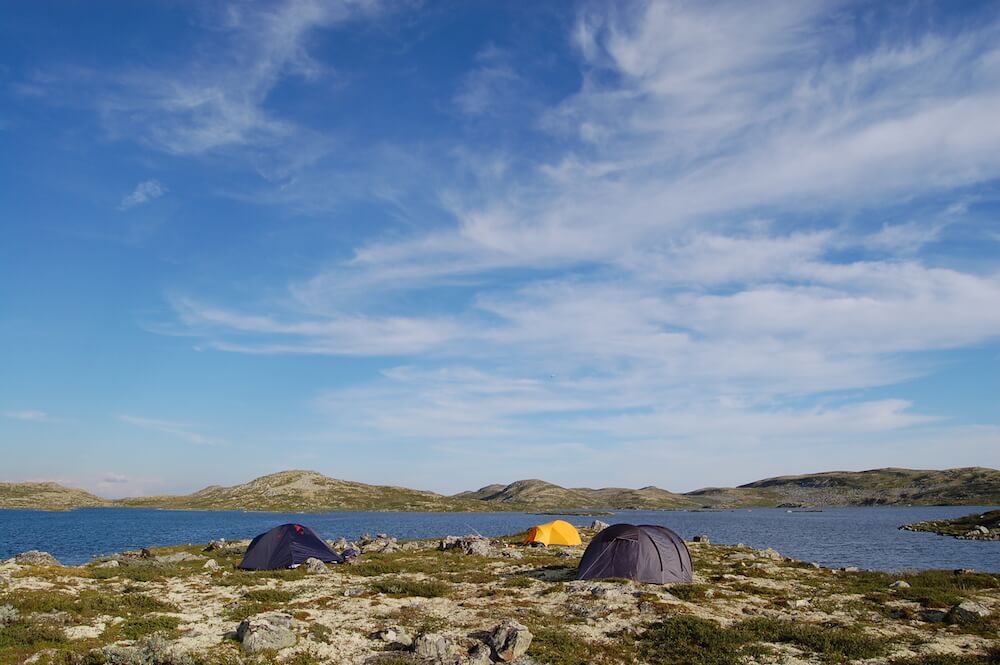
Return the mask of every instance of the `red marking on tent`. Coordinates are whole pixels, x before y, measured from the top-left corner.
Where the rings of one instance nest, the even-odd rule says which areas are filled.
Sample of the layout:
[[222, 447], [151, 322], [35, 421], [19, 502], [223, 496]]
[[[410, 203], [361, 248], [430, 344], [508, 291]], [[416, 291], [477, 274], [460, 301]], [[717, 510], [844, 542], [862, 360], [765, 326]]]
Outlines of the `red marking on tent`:
[[294, 530], [301, 536], [304, 532], [304, 528], [300, 525], [296, 524], [294, 525], [293, 526]]

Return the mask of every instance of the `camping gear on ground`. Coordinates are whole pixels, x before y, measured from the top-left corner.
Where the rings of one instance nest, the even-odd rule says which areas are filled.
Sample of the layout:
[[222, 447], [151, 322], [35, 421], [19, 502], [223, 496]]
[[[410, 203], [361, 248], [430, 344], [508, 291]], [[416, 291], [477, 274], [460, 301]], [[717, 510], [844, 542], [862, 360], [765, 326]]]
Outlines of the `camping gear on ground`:
[[573, 525], [563, 520], [554, 520], [554, 521], [532, 527], [528, 531], [523, 544], [532, 544], [539, 543], [545, 545], [581, 545], [581, 540], [579, 534]]
[[253, 570], [269, 570], [295, 567], [311, 557], [327, 563], [342, 563], [343, 559], [312, 529], [298, 524], [284, 524], [255, 537], [248, 547], [239, 568]]
[[627, 578], [640, 582], [662, 584], [692, 582], [692, 567], [690, 553], [683, 540], [674, 532], [666, 527], [650, 525], [615, 524], [599, 532], [585, 550], [578, 569], [578, 579], [596, 579], [616, 577]]

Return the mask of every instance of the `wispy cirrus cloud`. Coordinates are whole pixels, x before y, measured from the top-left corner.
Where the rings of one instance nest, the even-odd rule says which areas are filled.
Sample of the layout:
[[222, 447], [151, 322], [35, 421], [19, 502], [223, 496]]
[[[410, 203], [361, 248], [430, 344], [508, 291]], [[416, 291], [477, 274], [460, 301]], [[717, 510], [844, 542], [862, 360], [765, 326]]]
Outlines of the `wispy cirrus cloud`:
[[[408, 227], [358, 243], [352, 257], [290, 282], [280, 302], [215, 305], [209, 296], [171, 298], [179, 329], [227, 352], [405, 357], [366, 386], [331, 393], [317, 402], [362, 437], [407, 437], [426, 442], [541, 440], [557, 446], [666, 445], [682, 440], [709, 446], [728, 438], [745, 442], [819, 440], [938, 427], [944, 417], [902, 398], [869, 399], [852, 392], [890, 386], [928, 372], [919, 355], [987, 343], [1000, 338], [1000, 263], [986, 259], [974, 268], [945, 253], [930, 254], [957, 228], [968, 228], [967, 189], [1000, 178], [999, 18], [940, 31], [930, 23], [863, 41], [833, 3], [723, 3], [708, 6], [650, 2], [612, 10], [597, 4], [582, 11], [571, 32], [581, 83], [576, 91], [536, 112], [533, 126], [542, 142], [458, 146], [456, 154], [485, 154], [482, 164], [456, 166], [472, 187], [440, 185], [436, 194], [450, 225]], [[482, 56], [456, 85], [454, 108], [481, 122], [508, 85], [522, 82], [498, 49]], [[943, 212], [926, 214], [930, 198]], [[500, 153], [503, 169], [487, 168]], [[993, 229], [970, 230], [988, 240]]]
[[130, 415], [118, 415], [117, 420], [128, 425], [165, 434], [192, 444], [210, 446], [223, 445], [227, 442], [221, 438], [204, 434], [199, 426], [187, 423]]
[[135, 187], [132, 192], [123, 198], [119, 205], [119, 209], [126, 210], [146, 203], [162, 196], [167, 192], [167, 188], [157, 180], [153, 179], [139, 182]]
[[3, 416], [10, 419], [25, 421], [42, 421], [49, 420], [50, 416], [45, 411], [28, 409], [30, 410], [7, 411], [3, 413]]

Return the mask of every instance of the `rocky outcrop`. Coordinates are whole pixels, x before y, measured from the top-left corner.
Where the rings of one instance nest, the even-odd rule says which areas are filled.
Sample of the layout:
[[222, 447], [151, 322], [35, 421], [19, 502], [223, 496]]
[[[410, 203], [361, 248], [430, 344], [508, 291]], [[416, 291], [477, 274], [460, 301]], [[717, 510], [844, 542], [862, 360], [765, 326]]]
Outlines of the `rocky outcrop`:
[[492, 545], [490, 540], [478, 535], [467, 535], [465, 536], [448, 536], [441, 540], [439, 546], [439, 550], [444, 550], [459, 549], [467, 555], [475, 555], [488, 557], [497, 556], [498, 552]]
[[271, 650], [275, 651], [295, 645], [297, 640], [296, 636], [293, 630], [294, 620], [291, 615], [281, 612], [269, 612], [250, 617], [242, 621], [237, 630], [237, 637], [242, 644], [245, 651], [252, 653]]
[[365, 533], [358, 542], [359, 551], [363, 554], [374, 553], [392, 553], [400, 550], [400, 546], [397, 539], [386, 534], [377, 534], [374, 538]]
[[14, 562], [20, 565], [49, 566], [61, 566], [60, 562], [53, 556], [47, 552], [36, 550], [31, 550], [19, 554], [14, 557]]

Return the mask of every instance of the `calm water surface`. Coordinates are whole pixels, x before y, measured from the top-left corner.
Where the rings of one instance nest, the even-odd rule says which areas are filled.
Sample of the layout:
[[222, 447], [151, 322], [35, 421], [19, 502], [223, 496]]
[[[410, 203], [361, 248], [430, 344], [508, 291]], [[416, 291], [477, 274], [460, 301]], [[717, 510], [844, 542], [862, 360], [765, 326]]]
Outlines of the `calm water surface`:
[[[303, 522], [328, 539], [383, 532], [404, 539], [476, 532], [491, 536], [514, 533], [556, 517], [517, 513], [349, 513], [295, 514], [222, 511], [202, 512], [135, 509], [96, 508], [62, 512], [0, 510], [0, 560], [29, 549], [47, 550], [67, 565], [78, 565], [100, 555], [131, 549], [186, 543], [204, 543], [214, 538], [246, 539], [284, 522]], [[668, 526], [686, 538], [707, 533], [715, 543], [743, 543], [758, 548], [773, 547], [786, 556], [836, 567], [844, 566], [888, 570], [972, 568], [1000, 573], [1000, 541], [965, 541], [924, 533], [899, 531], [897, 526], [917, 521], [955, 517], [993, 508], [963, 506], [959, 507], [906, 507], [834, 508], [818, 512], [787, 512], [783, 509], [759, 509], [712, 512], [616, 511], [614, 516], [598, 517], [604, 521], [659, 524]], [[589, 524], [595, 518], [570, 516], [565, 519], [581, 527]]]

